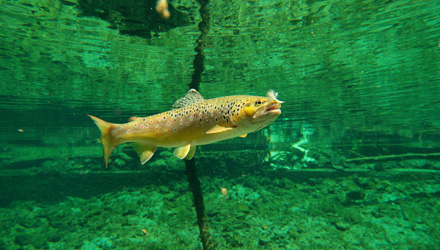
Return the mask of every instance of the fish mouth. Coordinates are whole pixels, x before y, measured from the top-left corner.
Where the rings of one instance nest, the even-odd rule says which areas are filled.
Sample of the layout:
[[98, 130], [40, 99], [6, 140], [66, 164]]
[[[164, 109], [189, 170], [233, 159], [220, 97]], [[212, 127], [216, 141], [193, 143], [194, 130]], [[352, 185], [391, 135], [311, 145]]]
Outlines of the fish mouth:
[[281, 113], [281, 109], [280, 111], [282, 101], [276, 100], [277, 99], [273, 100], [269, 103], [269, 104], [258, 109], [255, 113], [253, 117], [254, 119], [260, 117], [264, 117], [267, 115], [275, 116], [279, 116]]
[[277, 115], [281, 114], [281, 109], [280, 111], [281, 105], [282, 102], [278, 101], [271, 103], [266, 109], [265, 109], [263, 113], [266, 114], [270, 113], [271, 114], [277, 114]]

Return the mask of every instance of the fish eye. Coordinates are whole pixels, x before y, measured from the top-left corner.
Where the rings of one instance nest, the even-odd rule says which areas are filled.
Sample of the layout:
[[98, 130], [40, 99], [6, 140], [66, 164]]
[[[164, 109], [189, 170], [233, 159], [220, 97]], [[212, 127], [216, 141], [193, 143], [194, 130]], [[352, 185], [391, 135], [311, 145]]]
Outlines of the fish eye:
[[262, 102], [260, 100], [255, 102], [255, 106], [258, 106], [262, 104]]

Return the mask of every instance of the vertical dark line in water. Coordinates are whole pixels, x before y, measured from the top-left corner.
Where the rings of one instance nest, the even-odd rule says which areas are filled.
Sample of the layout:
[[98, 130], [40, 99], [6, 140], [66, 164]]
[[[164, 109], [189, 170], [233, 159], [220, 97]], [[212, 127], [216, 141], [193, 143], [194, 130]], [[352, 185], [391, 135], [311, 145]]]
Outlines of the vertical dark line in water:
[[190, 188], [193, 194], [194, 198], [194, 203], [196, 210], [197, 217], [200, 234], [201, 239], [203, 247], [203, 249], [214, 249], [215, 245], [211, 238], [209, 231], [209, 225], [208, 227], [207, 217], [204, 204], [202, 191], [201, 189], [200, 182], [198, 178], [197, 171], [194, 158], [193, 159], [185, 161], [186, 169], [185, 173], [189, 182]]
[[[190, 188], [194, 197], [194, 203], [196, 210], [198, 223], [203, 249], [214, 249], [215, 245], [211, 238], [209, 230], [202, 192], [199, 179], [198, 178], [197, 171], [194, 158], [193, 159], [185, 161], [186, 169], [185, 173], [189, 182]], [[193, 63], [194, 72], [189, 87], [198, 90], [200, 85], [202, 74], [205, 68], [204, 65], [205, 55], [204, 57], [205, 38], [209, 30], [209, 24], [210, 16], [208, 8], [209, 0], [196, 0], [200, 5], [199, 11], [202, 18], [198, 26], [201, 33], [197, 40], [197, 45], [195, 49], [196, 54]]]
[[208, 7], [209, 0], [196, 0], [200, 5], [199, 11], [201, 15], [202, 19], [198, 26], [201, 33], [197, 40], [197, 45], [195, 49], [196, 54], [193, 63], [194, 73], [193, 73], [191, 82], [189, 85], [190, 89], [193, 88], [198, 90], [200, 85], [201, 80], [201, 76], [205, 68], [204, 63], [205, 58], [204, 54], [205, 42], [205, 38], [208, 32], [210, 27], [209, 25], [210, 15]]

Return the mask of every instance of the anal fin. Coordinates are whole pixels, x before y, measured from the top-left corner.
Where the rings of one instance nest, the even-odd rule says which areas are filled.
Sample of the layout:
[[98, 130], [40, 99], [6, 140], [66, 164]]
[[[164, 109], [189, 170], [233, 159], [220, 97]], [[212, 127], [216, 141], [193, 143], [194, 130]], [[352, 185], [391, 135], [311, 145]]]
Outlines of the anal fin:
[[154, 154], [156, 150], [156, 148], [155, 146], [137, 143], [134, 143], [133, 147], [138, 154], [142, 165], [149, 161]]
[[[180, 159], [185, 159], [183, 158], [187, 157], [188, 153], [189, 153], [191, 148], [191, 144], [189, 144], [184, 146], [176, 148], [175, 147], [174, 154], [174, 155]], [[194, 151], [195, 153], [195, 150]]]

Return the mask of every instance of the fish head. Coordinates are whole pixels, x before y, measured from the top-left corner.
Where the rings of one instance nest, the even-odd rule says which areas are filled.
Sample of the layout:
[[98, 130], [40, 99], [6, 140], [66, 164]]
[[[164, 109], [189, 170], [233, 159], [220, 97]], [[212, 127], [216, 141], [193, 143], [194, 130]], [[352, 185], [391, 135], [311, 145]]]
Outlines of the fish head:
[[256, 128], [255, 131], [260, 129], [268, 125], [277, 119], [281, 112], [281, 105], [282, 101], [277, 100], [277, 93], [270, 89], [266, 97], [253, 96], [248, 98], [247, 99], [241, 111], [241, 122], [249, 126]]

